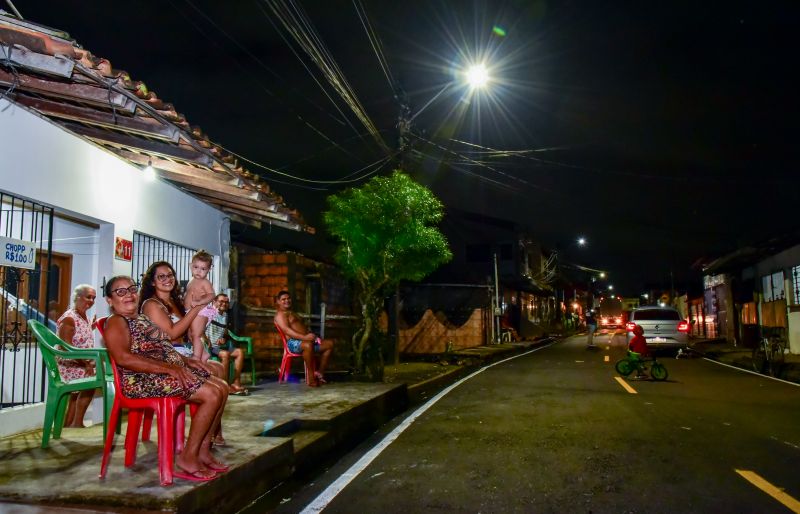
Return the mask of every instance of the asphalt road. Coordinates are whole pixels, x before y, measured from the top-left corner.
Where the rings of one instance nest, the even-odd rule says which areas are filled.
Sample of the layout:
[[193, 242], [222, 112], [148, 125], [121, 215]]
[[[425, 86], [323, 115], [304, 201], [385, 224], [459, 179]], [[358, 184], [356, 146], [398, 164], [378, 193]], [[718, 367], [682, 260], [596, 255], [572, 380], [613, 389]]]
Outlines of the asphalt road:
[[[584, 338], [575, 337], [489, 367], [454, 387], [420, 415], [360, 472], [348, 469], [401, 423], [394, 423], [299, 490], [288, 492], [280, 503], [256, 505], [251, 511], [297, 512], [324, 507], [324, 513], [511, 512], [647, 512], [800, 512], [800, 387], [733, 369], [702, 359], [661, 359], [670, 372], [667, 382], [624, 380], [633, 393], [617, 380], [613, 365], [624, 353], [624, 337], [605, 335], [595, 339], [598, 350], [586, 350]], [[339, 478], [336, 491], [326, 489]]]

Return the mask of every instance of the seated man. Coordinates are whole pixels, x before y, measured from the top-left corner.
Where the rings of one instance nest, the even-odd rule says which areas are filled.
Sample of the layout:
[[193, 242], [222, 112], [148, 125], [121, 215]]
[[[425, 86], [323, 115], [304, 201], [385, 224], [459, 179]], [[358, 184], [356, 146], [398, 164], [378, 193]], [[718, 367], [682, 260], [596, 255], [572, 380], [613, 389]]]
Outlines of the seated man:
[[234, 381], [230, 384], [231, 394], [238, 395], [245, 395], [249, 394], [248, 390], [241, 385], [241, 373], [244, 365], [245, 353], [241, 348], [234, 347], [230, 341], [228, 332], [229, 326], [227, 312], [230, 306], [229, 297], [223, 293], [219, 293], [213, 300], [218, 313], [208, 322], [205, 333], [210, 345], [209, 351], [212, 357], [219, 359], [223, 369], [227, 373], [231, 356], [235, 359], [234, 364]]
[[302, 353], [307, 369], [315, 369], [314, 362], [314, 353], [321, 354], [319, 367], [314, 373], [314, 378], [308, 381], [309, 386], [315, 387], [326, 383], [323, 374], [331, 355], [333, 347], [333, 342], [329, 340], [322, 340], [315, 334], [307, 329], [298, 316], [291, 309], [292, 301], [289, 291], [280, 291], [275, 297], [277, 309], [274, 321], [286, 337], [289, 351], [293, 353]]

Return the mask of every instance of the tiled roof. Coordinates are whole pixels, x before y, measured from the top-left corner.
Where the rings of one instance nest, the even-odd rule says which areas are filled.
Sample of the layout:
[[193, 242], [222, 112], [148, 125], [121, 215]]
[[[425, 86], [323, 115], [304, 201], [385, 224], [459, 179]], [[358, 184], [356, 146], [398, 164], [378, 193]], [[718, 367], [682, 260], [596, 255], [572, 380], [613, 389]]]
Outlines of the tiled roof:
[[108, 60], [94, 56], [63, 32], [18, 19], [0, 11], [0, 84], [6, 98], [34, 110], [70, 131], [99, 145], [123, 159], [142, 168], [150, 164], [158, 176], [203, 201], [229, 214], [233, 220], [255, 226], [271, 224], [298, 231], [315, 232], [303, 220], [298, 211], [289, 208], [261, 177], [242, 166], [237, 158], [209, 139], [200, 128], [189, 124], [173, 105], [160, 99], [140, 81], [133, 81], [127, 72], [114, 69]]

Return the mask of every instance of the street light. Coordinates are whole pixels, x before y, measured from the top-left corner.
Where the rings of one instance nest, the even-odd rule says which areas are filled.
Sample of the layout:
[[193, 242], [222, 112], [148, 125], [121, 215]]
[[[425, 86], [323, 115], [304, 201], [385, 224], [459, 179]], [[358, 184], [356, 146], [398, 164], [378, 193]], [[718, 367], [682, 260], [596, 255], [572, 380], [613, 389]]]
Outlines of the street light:
[[613, 285], [608, 285], [608, 290], [611, 291], [615, 288], [614, 287]]
[[579, 237], [577, 240], [578, 247], [579, 246], [585, 246], [587, 243], [586, 239], [583, 237]]
[[482, 62], [469, 67], [465, 73], [466, 78], [468, 83], [472, 89], [481, 88], [485, 86], [489, 82], [490, 78], [487, 68]]
[[605, 279], [606, 277], [606, 276], [605, 272], [600, 272], [599, 276], [601, 279]]

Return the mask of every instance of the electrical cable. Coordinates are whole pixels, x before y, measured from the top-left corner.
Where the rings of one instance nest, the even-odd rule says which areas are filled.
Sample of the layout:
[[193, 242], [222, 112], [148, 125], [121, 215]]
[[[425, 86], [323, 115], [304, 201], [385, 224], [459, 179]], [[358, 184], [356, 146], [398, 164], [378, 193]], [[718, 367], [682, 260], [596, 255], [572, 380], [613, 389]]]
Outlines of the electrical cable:
[[379, 64], [393, 92], [395, 92], [395, 85], [396, 83], [389, 67], [383, 51], [381, 42], [371, 25], [361, 0], [352, 0], [353, 5], [370, 42]]
[[284, 0], [263, 0], [293, 39], [305, 52], [311, 60], [315, 63], [329, 83], [349, 107], [365, 127], [384, 152], [388, 152], [389, 148], [383, 140], [374, 124], [370, 119], [338, 65], [316, 32], [307, 16], [299, 6], [291, 0], [289, 0], [289, 6]]
[[[345, 149], [322, 131], [309, 122], [292, 107], [284, 102], [278, 95], [268, 88], [253, 74], [251, 69], [245, 66], [240, 60], [233, 56], [232, 61], [243, 71], [252, 75], [259, 87], [266, 93], [275, 100], [277, 104], [284, 108], [304, 125], [344, 153], [362, 162], [361, 158]], [[257, 64], [278, 79], [283, 80], [281, 76], [270, 68], [266, 64], [230, 35], [202, 10], [187, 0], [190, 6], [235, 45], [254, 60]], [[225, 50], [216, 40], [210, 36], [191, 18], [174, 4], [173, 0], [169, 0], [170, 5], [204, 37], [212, 43]], [[298, 95], [304, 100], [328, 116], [337, 123], [343, 126], [347, 124], [303, 95]]]

